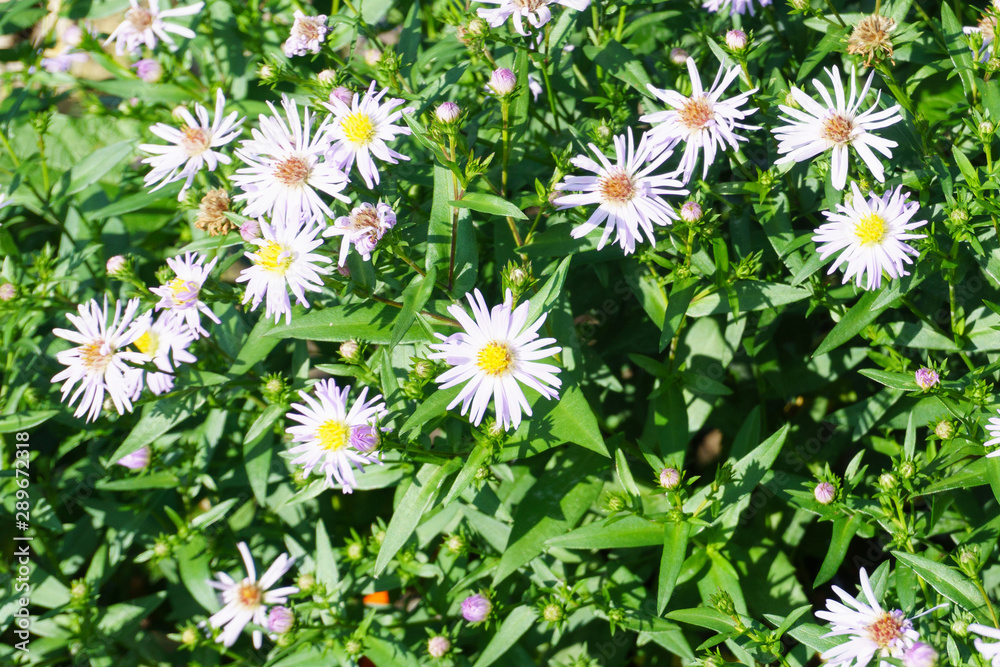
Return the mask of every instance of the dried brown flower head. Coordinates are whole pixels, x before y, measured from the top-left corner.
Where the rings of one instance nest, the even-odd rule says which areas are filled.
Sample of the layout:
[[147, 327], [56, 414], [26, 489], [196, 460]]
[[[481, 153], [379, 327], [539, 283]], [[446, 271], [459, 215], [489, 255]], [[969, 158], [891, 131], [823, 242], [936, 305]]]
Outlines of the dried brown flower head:
[[225, 216], [225, 212], [229, 210], [229, 197], [226, 191], [222, 189], [212, 189], [201, 200], [195, 226], [213, 236], [222, 236], [237, 227]]
[[865, 59], [865, 65], [870, 66], [873, 59], [888, 57], [892, 60], [893, 52], [891, 33], [896, 29], [896, 23], [894, 19], [875, 14], [863, 18], [855, 27], [848, 40], [848, 53], [854, 55], [863, 55]]

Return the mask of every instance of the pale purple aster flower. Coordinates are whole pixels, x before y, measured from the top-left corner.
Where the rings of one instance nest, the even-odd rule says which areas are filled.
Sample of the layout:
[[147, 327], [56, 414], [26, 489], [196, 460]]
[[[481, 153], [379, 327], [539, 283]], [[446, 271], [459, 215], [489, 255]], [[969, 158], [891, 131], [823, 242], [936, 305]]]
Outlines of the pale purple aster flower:
[[348, 250], [352, 245], [365, 262], [370, 260], [370, 256], [383, 236], [396, 225], [396, 214], [388, 204], [380, 202], [378, 204], [364, 203], [353, 209], [350, 215], [338, 217], [332, 226], [327, 227], [323, 233], [323, 237], [342, 236], [339, 258], [339, 264], [343, 265], [347, 262]]
[[919, 387], [925, 391], [929, 390], [939, 383], [939, 376], [937, 372], [932, 369], [924, 367], [916, 371], [915, 376], [915, 380]]

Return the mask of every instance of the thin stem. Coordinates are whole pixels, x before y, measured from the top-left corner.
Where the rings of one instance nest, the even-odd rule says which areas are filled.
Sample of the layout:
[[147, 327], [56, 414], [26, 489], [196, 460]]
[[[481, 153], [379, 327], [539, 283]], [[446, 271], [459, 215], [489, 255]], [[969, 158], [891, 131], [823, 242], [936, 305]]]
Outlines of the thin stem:
[[[457, 328], [462, 328], [462, 326], [457, 320], [425, 311], [421, 311], [421, 314], [441, 322]], [[367, 296], [375, 301], [401, 309], [403, 308], [403, 304], [374, 294], [370, 294]]]
[[831, 0], [825, 0], [826, 4], [834, 14], [837, 19], [842, 27], [847, 27], [847, 25], [843, 19], [840, 15], [838, 11], [832, 3]]

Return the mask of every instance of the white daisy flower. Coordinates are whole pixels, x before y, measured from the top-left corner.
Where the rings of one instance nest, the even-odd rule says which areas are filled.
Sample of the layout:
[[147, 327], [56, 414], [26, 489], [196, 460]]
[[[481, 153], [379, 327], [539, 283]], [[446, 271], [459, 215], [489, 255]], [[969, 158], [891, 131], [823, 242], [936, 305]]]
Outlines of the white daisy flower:
[[198, 337], [183, 321], [172, 316], [168, 311], [155, 320], [146, 317], [141, 334], [132, 344], [150, 359], [162, 372], [157, 373], [151, 372], [145, 373], [145, 383], [154, 394], [158, 395], [171, 391], [174, 385], [174, 366], [183, 363], [192, 363], [198, 360], [188, 351], [188, 347]]
[[298, 303], [309, 307], [305, 291], [319, 292], [322, 286], [321, 274], [327, 274], [329, 270], [321, 267], [317, 263], [332, 263], [328, 257], [311, 252], [323, 244], [323, 239], [316, 239], [323, 227], [311, 222], [288, 223], [277, 225], [260, 220], [261, 237], [251, 240], [259, 249], [254, 253], [245, 253], [253, 264], [241, 272], [236, 282], [247, 282], [244, 304], [252, 301], [251, 310], [255, 310], [266, 296], [266, 318], [273, 316], [276, 324], [283, 313], [287, 323], [291, 323], [291, 304], [288, 294], [289, 288], [295, 296]]
[[304, 215], [310, 220], [334, 217], [334, 213], [319, 195], [319, 191], [350, 204], [350, 199], [341, 193], [348, 183], [348, 176], [336, 165], [323, 157], [329, 143], [327, 121], [323, 120], [313, 131], [313, 115], [305, 105], [301, 119], [296, 103], [283, 95], [282, 103], [287, 121], [278, 114], [272, 103], [268, 103], [274, 116], [259, 116], [259, 128], [252, 129], [252, 139], [243, 141], [235, 154], [249, 166], [237, 170], [232, 181], [244, 191], [233, 200], [245, 200], [247, 204], [243, 215], [253, 218], [268, 215], [276, 225], [297, 223]]
[[874, 71], [869, 76], [860, 94], [856, 94], [856, 71], [852, 68], [850, 97], [845, 102], [845, 89], [836, 65], [832, 70], [825, 70], [833, 83], [835, 99], [831, 98], [827, 89], [815, 78], [813, 83], [825, 104], [819, 104], [797, 87], [792, 87], [791, 94], [803, 110], [781, 105], [780, 109], [788, 116], [782, 119], [790, 124], [772, 129], [779, 142], [778, 153], [784, 155], [776, 164], [806, 161], [832, 148], [832, 174], [834, 187], [842, 191], [846, 185], [849, 160], [848, 148], [852, 146], [878, 181], [884, 183], [884, 170], [880, 161], [873, 153], [872, 148], [888, 158], [893, 157], [890, 148], [896, 147], [898, 143], [872, 135], [872, 130], [888, 127], [902, 120], [898, 104], [884, 110], [876, 111], [880, 94], [868, 110], [862, 113], [858, 112], [870, 89]]
[[[299, 588], [292, 586], [271, 589], [292, 566], [294, 559], [283, 552], [257, 581], [254, 561], [246, 544], [241, 541], [238, 546], [248, 575], [238, 582], [225, 572], [217, 572], [218, 581], [209, 580], [208, 584], [221, 592], [222, 603], [226, 606], [208, 619], [213, 628], [225, 627], [216, 641], [228, 647], [234, 644], [245, 627], [251, 623], [263, 627], [267, 626], [268, 605], [283, 605], [287, 603], [287, 596], [298, 592]], [[254, 647], [261, 649], [263, 632], [255, 629], [252, 634]]]
[[298, 392], [305, 404], [297, 403], [292, 405], [293, 409], [286, 417], [301, 424], [286, 429], [296, 443], [302, 443], [290, 448], [289, 453], [296, 456], [291, 463], [302, 466], [307, 477], [315, 469], [326, 476], [326, 485], [331, 488], [339, 483], [344, 493], [351, 493], [356, 485], [353, 468], [362, 471], [365, 466], [379, 461], [373, 438], [378, 432], [377, 421], [386, 415], [386, 407], [380, 394], [367, 401], [368, 388], [364, 388], [356, 401], [348, 408], [347, 398], [351, 387], [339, 388], [333, 379], [319, 381], [314, 387], [316, 398], [304, 391]]
[[543, 26], [551, 20], [552, 16], [550, 6], [555, 5], [561, 5], [577, 11], [584, 11], [590, 5], [590, 0], [475, 0], [486, 4], [499, 5], [495, 8], [481, 8], [477, 10], [477, 15], [488, 22], [491, 27], [495, 28], [501, 26], [512, 16], [515, 30], [523, 36], [528, 36], [529, 32], [525, 27], [524, 21], [536, 28]]
[[733, 129], [756, 130], [760, 128], [738, 122], [756, 112], [756, 108], [744, 110], [740, 108], [758, 88], [725, 100], [718, 99], [738, 76], [740, 71], [737, 66], [725, 73], [722, 65], [712, 86], [706, 93], [693, 58], [687, 57], [686, 62], [692, 85], [692, 95], [686, 97], [675, 91], [658, 89], [649, 84], [648, 89], [672, 109], [644, 115], [639, 119], [654, 125], [649, 132], [650, 139], [666, 148], [672, 148], [682, 142], [686, 144], [679, 168], [683, 173], [683, 182], [688, 182], [693, 174], [700, 152], [704, 152], [703, 179], [707, 176], [708, 169], [715, 159], [717, 149], [725, 150], [726, 143], [734, 150], [738, 150], [738, 141], [749, 141]]
[[149, 317], [149, 312], [136, 320], [135, 315], [140, 303], [138, 298], [130, 300], [122, 313], [121, 302], [116, 301], [114, 315], [108, 323], [108, 305], [106, 297], [103, 307], [94, 299], [78, 307], [79, 315], [67, 314], [67, 318], [77, 330], [53, 329], [55, 335], [75, 343], [76, 347], [57, 353], [56, 360], [68, 367], [52, 378], [53, 383], [65, 381], [62, 387], [62, 398], [64, 402], [75, 386], [80, 385], [69, 399], [68, 405], [72, 405], [83, 396], [73, 416], [80, 417], [86, 414], [88, 422], [96, 419], [101, 411], [106, 392], [120, 415], [132, 411], [132, 403], [140, 393], [142, 371], [128, 363], [143, 364], [152, 360], [145, 354], [127, 349], [141, 334]]
[[126, 11], [124, 20], [111, 34], [105, 42], [105, 46], [115, 41], [115, 55], [136, 54], [144, 43], [150, 51], [154, 50], [159, 39], [166, 43], [171, 50], [177, 49], [176, 45], [168, 33], [173, 33], [192, 40], [196, 35], [191, 29], [167, 22], [162, 19], [194, 15], [201, 11], [205, 2], [159, 11], [159, 0], [148, 0], [148, 7], [142, 7], [137, 0], [129, 0], [131, 8]]
[[[985, 428], [991, 438], [984, 443], [984, 447], [990, 447], [1000, 444], [1000, 418], [996, 417], [990, 417], [985, 427]], [[995, 457], [1000, 456], [1000, 447], [998, 449], [985, 455], [988, 457]], [[1000, 410], [998, 410], [998, 414], [1000, 414]]]
[[853, 198], [849, 204], [837, 204], [837, 212], [823, 211], [829, 222], [817, 228], [813, 239], [817, 244], [817, 250], [823, 260], [836, 253], [840, 253], [828, 273], [832, 274], [837, 268], [846, 263], [843, 283], [856, 277], [856, 284], [861, 288], [863, 279], [867, 275], [866, 289], [878, 289], [881, 285], [883, 271], [893, 278], [909, 275], [903, 265], [912, 263], [909, 255], [918, 256], [919, 252], [904, 241], [923, 238], [924, 234], [913, 234], [909, 232], [926, 224], [926, 220], [909, 222], [919, 209], [917, 202], [907, 203], [908, 194], [903, 194], [901, 185], [878, 198], [873, 191], [866, 201], [856, 182], [851, 183]]
[[[905, 650], [910, 647], [919, 639], [919, 635], [913, 628], [911, 619], [907, 619], [901, 610], [888, 611], [881, 608], [870, 585], [866, 571], [862, 568], [860, 572], [861, 586], [868, 604], [862, 602], [835, 585], [833, 590], [843, 603], [831, 599], [827, 599], [827, 611], [816, 612], [816, 616], [832, 623], [831, 631], [823, 637], [846, 636], [850, 639], [822, 653], [821, 659], [831, 667], [842, 665], [846, 667], [867, 667], [877, 655], [880, 667], [892, 667], [890, 663], [881, 658], [901, 658]], [[915, 619], [946, 605], [940, 605], [917, 615]]]
[[[730, 15], [741, 15], [749, 11], [751, 16], [755, 16], [754, 0], [706, 0], [701, 6], [709, 12], [715, 13], [726, 7], [726, 5], [730, 5]], [[772, 5], [772, 0], [757, 0], [761, 7]]]
[[576, 167], [592, 172], [596, 176], [570, 176], [554, 187], [558, 190], [575, 191], [581, 193], [562, 195], [552, 201], [560, 209], [596, 204], [598, 208], [583, 225], [576, 227], [571, 234], [575, 238], [580, 238], [604, 223], [604, 231], [597, 248], [603, 248], [612, 232], [616, 232], [615, 240], [628, 255], [635, 252], [636, 240], [654, 242], [653, 224], [663, 226], [678, 218], [673, 208], [663, 197], [667, 195], [688, 195], [682, 183], [669, 175], [653, 175], [654, 171], [673, 154], [671, 150], [662, 150], [658, 156], [653, 157], [653, 148], [646, 134], [642, 136], [639, 146], [635, 149], [632, 131], [629, 127], [627, 141], [625, 135], [615, 136], [614, 141], [616, 155], [614, 164], [594, 145], [590, 143], [590, 149], [601, 163], [582, 155], [570, 160]]
[[369, 261], [371, 254], [384, 234], [396, 225], [396, 214], [388, 204], [380, 202], [376, 205], [364, 203], [352, 210], [350, 215], [338, 217], [333, 226], [328, 227], [323, 233], [325, 237], [342, 236], [339, 259], [339, 265], [344, 267], [351, 244], [365, 261]]
[[329, 31], [326, 15], [307, 16], [300, 10], [296, 9], [294, 13], [295, 20], [290, 32], [290, 36], [283, 46], [284, 53], [287, 57], [304, 56], [308, 53], [316, 54], [320, 52], [322, 44]]
[[187, 109], [180, 107], [177, 112], [185, 122], [185, 126], [179, 129], [163, 123], [158, 123], [149, 128], [152, 133], [167, 141], [171, 145], [141, 144], [138, 148], [153, 155], [144, 159], [142, 163], [151, 165], [152, 169], [144, 179], [146, 186], [156, 185], [150, 191], [155, 191], [177, 180], [186, 179], [178, 197], [180, 201], [201, 167], [207, 166], [209, 171], [214, 171], [220, 163], [229, 164], [232, 159], [213, 149], [228, 145], [242, 132], [243, 119], [237, 120], [238, 112], [233, 112], [228, 116], [224, 116], [225, 96], [220, 88], [216, 94], [216, 103], [214, 121], [210, 123], [208, 111], [200, 104], [195, 105], [196, 120]]
[[162, 298], [155, 306], [156, 310], [168, 309], [171, 316], [186, 323], [190, 330], [198, 337], [210, 334], [201, 325], [200, 315], [203, 314], [217, 324], [221, 323], [219, 319], [206, 304], [200, 300], [200, 290], [219, 259], [217, 258], [204, 265], [206, 257], [198, 253], [190, 252], [181, 257], [168, 258], [166, 262], [175, 275], [173, 279], [159, 287], [151, 288], [151, 292]]
[[554, 375], [561, 370], [554, 366], [537, 362], [560, 352], [554, 338], [539, 338], [537, 332], [546, 319], [545, 313], [532, 324], [527, 325], [529, 302], [525, 301], [514, 310], [512, 293], [508, 289], [504, 303], [490, 310], [477, 288], [473, 294], [466, 294], [474, 315], [474, 320], [459, 303], [450, 306], [448, 311], [463, 326], [463, 331], [447, 337], [436, 334], [443, 342], [429, 346], [436, 351], [428, 356], [432, 359], [443, 359], [452, 367], [436, 378], [442, 390], [465, 383], [464, 387], [447, 408], [452, 409], [461, 402], [461, 415], [468, 413], [471, 424], [479, 426], [492, 397], [498, 422], [507, 430], [520, 425], [522, 409], [529, 417], [533, 414], [519, 383], [526, 385], [548, 399], [557, 398], [561, 381]]
[[408, 135], [412, 133], [409, 126], [393, 124], [402, 119], [402, 113], [413, 113], [413, 108], [396, 109], [406, 101], [396, 98], [390, 98], [382, 104], [381, 100], [389, 89], [375, 93], [376, 82], [373, 81], [363, 97], [355, 93], [349, 106], [337, 97], [323, 104], [333, 115], [329, 130], [330, 144], [329, 157], [348, 173], [355, 162], [368, 188], [372, 188], [381, 181], [372, 156], [386, 163], [397, 164], [399, 159], [406, 160], [410, 158], [390, 149], [386, 142], [394, 140], [397, 135]]
[[[980, 653], [984, 660], [989, 661], [992, 667], [1000, 667], [1000, 641], [987, 642], [975, 637], [974, 644], [976, 649]], [[971, 632], [993, 640], [1000, 640], [1000, 630], [992, 627], [986, 626], [976, 623], [968, 624], [967, 630]]]

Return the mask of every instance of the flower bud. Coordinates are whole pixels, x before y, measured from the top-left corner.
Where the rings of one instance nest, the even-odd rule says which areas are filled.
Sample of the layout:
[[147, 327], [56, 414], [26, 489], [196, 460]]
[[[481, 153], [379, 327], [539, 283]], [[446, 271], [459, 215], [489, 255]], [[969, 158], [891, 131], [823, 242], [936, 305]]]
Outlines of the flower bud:
[[516, 86], [517, 81], [516, 76], [510, 69], [504, 68], [499, 68], [493, 72], [490, 79], [489, 86], [497, 95], [503, 97], [511, 94]]
[[296, 585], [302, 592], [309, 592], [315, 587], [316, 583], [315, 576], [311, 573], [301, 573], [296, 579]]
[[452, 554], [457, 555], [463, 553], [466, 549], [466, 542], [461, 535], [454, 534], [447, 537], [444, 544], [446, 549]]
[[119, 276], [127, 266], [128, 262], [124, 256], [120, 255], [116, 255], [107, 260], [106, 267], [107, 276], [115, 277]]
[[440, 658], [446, 655], [451, 650], [451, 642], [447, 637], [439, 635], [429, 638], [427, 645], [427, 651], [430, 656], [434, 658]]
[[330, 101], [339, 100], [345, 104], [351, 106], [353, 99], [353, 93], [347, 88], [343, 86], [339, 86], [331, 90], [329, 97]]
[[968, 634], [968, 630], [969, 622], [961, 617], [954, 620], [951, 625], [951, 633], [960, 638], [965, 638]]
[[486, 597], [481, 594], [475, 594], [464, 599], [461, 604], [461, 612], [463, 617], [467, 622], [475, 624], [486, 620], [492, 608], [492, 604]]
[[280, 634], [286, 633], [292, 628], [294, 621], [294, 614], [287, 607], [281, 606], [275, 606], [268, 611], [267, 624], [268, 629], [271, 633]]
[[71, 581], [70, 592], [71, 602], [77, 604], [84, 603], [90, 594], [90, 586], [85, 579], [79, 579]]
[[16, 288], [13, 284], [9, 283], [0, 284], [0, 300], [5, 301], [10, 301], [15, 298], [17, 293]]
[[144, 468], [149, 464], [150, 458], [150, 450], [148, 446], [143, 446], [142, 448], [117, 460], [116, 463], [132, 470], [138, 470]]
[[429, 361], [425, 359], [419, 359], [414, 363], [413, 370], [413, 374], [417, 377], [423, 379], [428, 379], [432, 377], [434, 370], [434, 365]]
[[667, 490], [673, 490], [680, 484], [680, 472], [674, 468], [663, 468], [659, 474], [659, 483], [661, 487]]
[[352, 542], [347, 545], [346, 550], [346, 556], [348, 560], [356, 561], [361, 559], [364, 554], [364, 548], [360, 543]]
[[988, 137], [994, 133], [995, 129], [994, 124], [987, 119], [979, 124], [978, 129], [980, 133], [983, 137]]
[[963, 224], [969, 221], [969, 214], [964, 209], [958, 208], [954, 208], [949, 214], [949, 220], [954, 224]]
[[699, 221], [703, 216], [703, 211], [701, 206], [697, 202], [689, 201], [682, 205], [680, 212], [680, 215], [683, 220], [688, 223], [693, 223]]
[[[598, 140], [605, 142], [609, 141], [612, 138], [613, 134], [611, 127], [606, 122], [602, 121], [595, 129], [595, 134]], [[560, 195], [563, 193], [557, 193]]]
[[74, 47], [79, 46], [83, 40], [84, 33], [81, 27], [75, 24], [71, 24], [63, 30], [61, 39], [69, 46]]
[[930, 646], [921, 642], [917, 642], [905, 650], [902, 659], [904, 667], [935, 667], [938, 655], [936, 651]]
[[895, 476], [891, 472], [886, 472], [881, 474], [878, 481], [879, 486], [885, 491], [891, 491], [897, 487], [898, 482]]
[[360, 357], [360, 347], [357, 341], [352, 339], [342, 343], [339, 348], [339, 353], [343, 359], [349, 362], [357, 362]]
[[461, 108], [456, 103], [448, 101], [443, 103], [437, 107], [435, 114], [438, 121], [446, 125], [449, 125], [456, 122], [459, 118], [461, 114]]
[[943, 440], [947, 440], [954, 436], [954, 428], [951, 422], [947, 420], [942, 420], [935, 425], [934, 432], [937, 437]]
[[195, 628], [187, 627], [183, 629], [180, 635], [180, 641], [182, 645], [191, 647], [197, 644], [199, 636]]
[[916, 371], [915, 376], [915, 380], [917, 384], [922, 390], [927, 391], [939, 384], [939, 376], [937, 372], [932, 369], [924, 367]]
[[626, 505], [625, 501], [617, 495], [610, 495], [607, 500], [607, 509], [613, 513], [622, 511], [625, 509]]
[[133, 66], [137, 75], [141, 80], [147, 83], [155, 83], [162, 79], [163, 69], [158, 60], [150, 58], [138, 60]]
[[352, 656], [359, 655], [363, 650], [363, 646], [361, 642], [357, 639], [351, 638], [346, 641], [344, 645], [345, 652]]
[[830, 482], [821, 482], [814, 488], [814, 497], [816, 501], [823, 505], [827, 505], [833, 502], [836, 496], [836, 489]]
[[371, 451], [377, 448], [381, 439], [378, 429], [369, 425], [355, 427], [351, 430], [350, 443], [359, 451], [363, 453]]
[[484, 20], [480, 18], [477, 18], [470, 21], [466, 29], [469, 34], [476, 37], [482, 36], [487, 34], [489, 30], [489, 24]]
[[898, 469], [900, 476], [904, 479], [911, 479], [916, 473], [916, 467], [913, 462], [908, 460], [901, 462]]
[[733, 51], [743, 51], [747, 46], [747, 36], [745, 32], [741, 30], [734, 29], [727, 32], [725, 36], [726, 45]]
[[685, 64], [689, 54], [684, 48], [676, 47], [670, 50], [669, 58], [671, 62], [676, 65], [683, 65]]
[[240, 226], [239, 232], [244, 241], [248, 243], [260, 237], [261, 233], [259, 222], [255, 220], [248, 220]]
[[318, 81], [323, 84], [330, 84], [334, 82], [336, 78], [336, 71], [331, 69], [325, 69], [318, 73], [317, 78]]
[[559, 623], [564, 617], [564, 611], [562, 607], [555, 603], [549, 603], [542, 609], [542, 616], [544, 620], [550, 623]]

